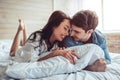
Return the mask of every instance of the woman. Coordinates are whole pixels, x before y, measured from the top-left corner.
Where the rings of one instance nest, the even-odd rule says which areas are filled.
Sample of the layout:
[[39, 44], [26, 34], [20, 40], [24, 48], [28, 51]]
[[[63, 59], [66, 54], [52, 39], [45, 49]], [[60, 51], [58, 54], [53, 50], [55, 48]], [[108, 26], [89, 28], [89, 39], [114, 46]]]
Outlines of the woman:
[[[21, 48], [16, 51], [17, 45], [18, 47], [18, 43], [16, 44], [15, 42], [18, 42], [18, 37], [20, 36], [17, 36], [21, 34], [20, 33], [22, 30], [24, 35], [25, 35], [25, 27], [20, 20], [20, 24], [21, 23], [18, 29], [17, 35], [16, 35], [12, 49], [11, 48], [11, 56], [14, 56], [15, 55], [15, 59], [13, 60], [21, 62], [35, 61], [39, 61], [47, 59], [51, 57], [57, 56], [60, 55], [66, 58], [72, 63], [74, 63], [73, 58], [72, 60], [73, 56], [79, 57], [76, 55], [75, 55], [74, 51], [67, 51], [60, 48], [59, 49], [55, 49], [59, 47], [58, 46], [59, 42], [63, 40], [68, 34], [68, 33], [70, 26], [70, 20], [69, 16], [68, 16], [64, 13], [61, 11], [56, 11], [54, 12], [53, 12], [49, 19], [47, 23], [42, 30], [34, 32], [35, 33], [32, 33], [26, 42], [25, 44], [25, 38], [24, 41], [25, 45]], [[40, 58], [39, 60], [39, 57], [44, 53], [48, 51], [52, 51], [51, 53], [45, 56]], [[65, 54], [65, 53], [69, 53], [70, 54]], [[12, 54], [13, 53], [15, 53], [16, 52], [16, 54]], [[23, 37], [26, 38], [26, 36]]]

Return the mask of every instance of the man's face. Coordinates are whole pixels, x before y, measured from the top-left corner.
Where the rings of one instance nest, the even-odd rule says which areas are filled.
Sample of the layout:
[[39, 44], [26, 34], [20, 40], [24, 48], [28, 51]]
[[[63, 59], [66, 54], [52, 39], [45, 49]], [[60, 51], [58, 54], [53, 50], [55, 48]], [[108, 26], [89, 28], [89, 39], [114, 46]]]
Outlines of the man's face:
[[81, 28], [74, 25], [72, 25], [71, 30], [72, 30], [71, 33], [72, 34], [70, 34], [74, 41], [78, 41], [85, 42], [90, 38], [90, 35], [88, 31], [86, 32], [84, 32], [86, 31]]

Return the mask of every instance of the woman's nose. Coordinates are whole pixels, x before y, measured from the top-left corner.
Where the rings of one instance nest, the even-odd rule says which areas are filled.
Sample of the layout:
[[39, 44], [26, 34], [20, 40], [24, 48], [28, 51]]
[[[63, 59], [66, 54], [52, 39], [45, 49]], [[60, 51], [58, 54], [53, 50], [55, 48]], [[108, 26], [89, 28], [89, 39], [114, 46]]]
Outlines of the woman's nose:
[[73, 36], [74, 34], [73, 30], [72, 32], [71, 30], [70, 36]]
[[68, 30], [67, 32], [66, 30], [66, 36], [70, 35], [69, 34]]

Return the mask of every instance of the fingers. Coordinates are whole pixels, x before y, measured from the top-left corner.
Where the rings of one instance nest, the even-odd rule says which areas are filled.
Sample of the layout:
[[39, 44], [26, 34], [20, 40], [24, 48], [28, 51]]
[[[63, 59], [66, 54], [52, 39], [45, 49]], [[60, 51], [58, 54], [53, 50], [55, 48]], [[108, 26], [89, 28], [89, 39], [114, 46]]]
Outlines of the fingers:
[[107, 64], [107, 62], [104, 58], [103, 60], [103, 63], [106, 64]]
[[80, 59], [80, 55], [79, 57], [75, 52], [76, 51], [72, 51], [72, 54], [78, 59]]
[[105, 59], [103, 58], [101, 58], [97, 60], [94, 65], [95, 67], [95, 71], [99, 71], [104, 72], [106, 69], [106, 65], [107, 63]]
[[107, 63], [107, 61], [103, 58], [101, 58], [99, 59], [100, 63], [101, 63], [106, 65]]
[[77, 59], [79, 59], [79, 56], [74, 53], [70, 51], [68, 51], [65, 53], [65, 57], [73, 64], [75, 64]]
[[55, 50], [65, 50], [65, 47], [59, 47]]
[[66, 53], [65, 54], [65, 58], [66, 58], [71, 62], [69, 63], [75, 64], [74, 57], [68, 52]]
[[57, 52], [54, 54], [56, 54], [60, 56], [63, 56], [64, 57], [70, 61], [70, 63], [75, 64], [77, 59], [81, 58], [76, 54], [74, 50], [65, 50], [65, 47], [59, 47], [55, 50], [53, 50]]

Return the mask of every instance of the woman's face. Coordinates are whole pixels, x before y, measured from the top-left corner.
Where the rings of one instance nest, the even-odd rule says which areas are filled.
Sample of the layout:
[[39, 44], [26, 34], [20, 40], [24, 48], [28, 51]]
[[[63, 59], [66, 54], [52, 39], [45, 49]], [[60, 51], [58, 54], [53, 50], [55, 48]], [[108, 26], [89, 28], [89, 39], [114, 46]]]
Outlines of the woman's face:
[[70, 28], [70, 20], [66, 19], [64, 19], [63, 22], [61, 22], [59, 26], [54, 28], [53, 33], [54, 39], [58, 41], [62, 41], [68, 34], [68, 32]]

